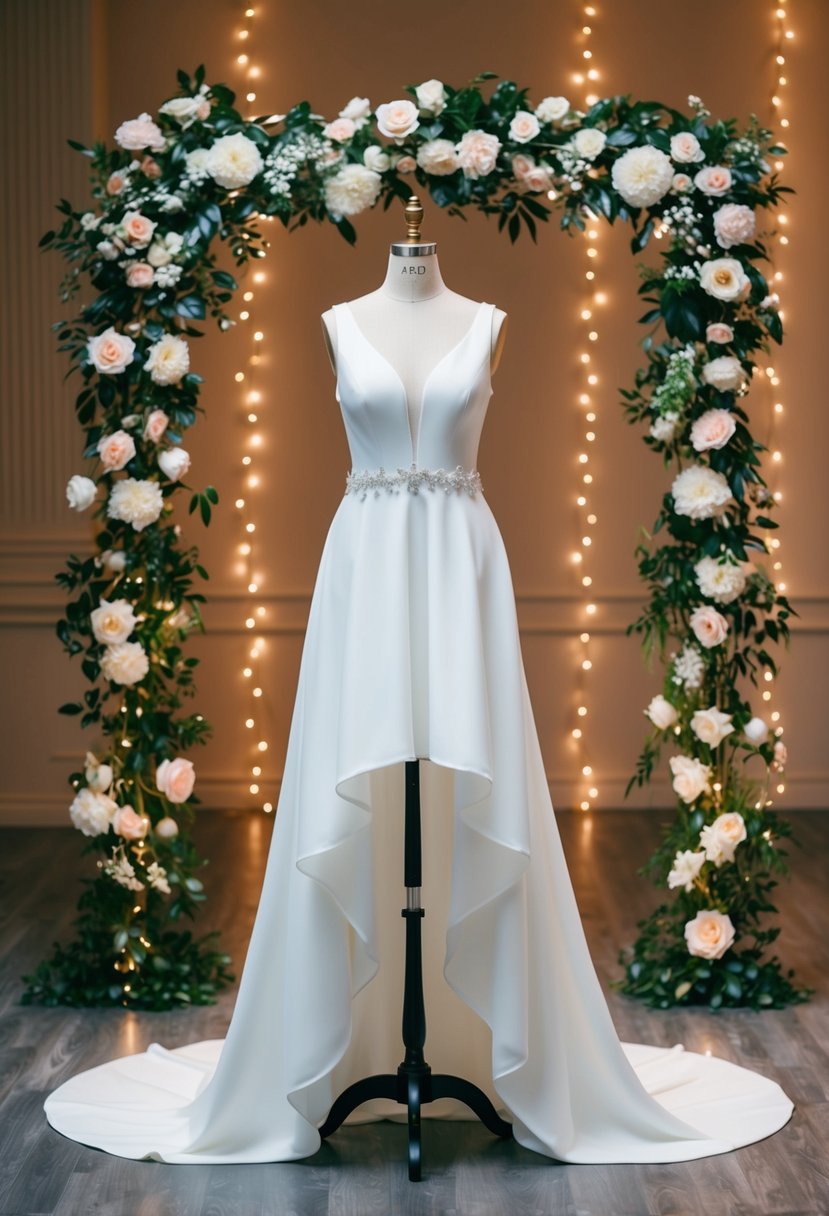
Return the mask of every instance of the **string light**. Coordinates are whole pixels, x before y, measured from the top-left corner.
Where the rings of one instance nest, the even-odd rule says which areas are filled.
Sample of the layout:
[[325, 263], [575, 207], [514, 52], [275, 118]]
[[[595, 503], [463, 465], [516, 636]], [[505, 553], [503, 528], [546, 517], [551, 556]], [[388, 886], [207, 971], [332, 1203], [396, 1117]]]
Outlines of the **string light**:
[[[241, 676], [247, 704], [243, 710], [243, 724], [248, 736], [248, 794], [258, 799], [263, 788], [263, 759], [269, 747], [266, 725], [270, 707], [263, 691], [267, 684], [261, 665], [267, 644], [259, 629], [267, 617], [266, 607], [256, 600], [263, 588], [263, 572], [253, 540], [257, 530], [256, 515], [264, 473], [255, 466], [267, 442], [261, 430], [251, 431], [259, 422], [265, 395], [257, 379], [266, 337], [260, 323], [254, 324], [256, 294], [267, 281], [266, 273], [260, 267], [247, 273], [253, 284], [244, 290], [238, 320], [249, 327], [250, 347], [244, 366], [233, 376], [240, 389], [239, 403], [243, 429], [240, 481], [244, 491], [236, 499], [243, 539], [238, 544], [238, 571], [247, 599], [244, 614], [244, 656]], [[259, 9], [248, 6], [244, 11], [244, 22], [236, 32], [236, 45], [242, 48], [235, 55], [235, 60], [245, 79], [245, 100], [250, 104], [256, 101], [255, 81], [262, 74], [254, 59], [254, 20]], [[273, 811], [273, 802], [265, 800], [260, 803], [265, 814]]]

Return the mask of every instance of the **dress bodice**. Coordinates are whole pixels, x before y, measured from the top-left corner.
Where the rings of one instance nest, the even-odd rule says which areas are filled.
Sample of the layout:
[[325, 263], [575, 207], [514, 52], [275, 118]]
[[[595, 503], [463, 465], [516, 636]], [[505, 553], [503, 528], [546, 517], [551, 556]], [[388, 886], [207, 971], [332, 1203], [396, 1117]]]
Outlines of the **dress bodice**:
[[336, 396], [342, 412], [354, 470], [409, 468], [414, 465], [419, 469], [475, 469], [480, 436], [492, 388], [490, 374], [492, 317], [495, 306], [482, 301], [464, 336], [428, 371], [413, 426], [407, 393], [399, 373], [362, 332], [347, 302], [333, 305], [337, 328], [337, 375]]

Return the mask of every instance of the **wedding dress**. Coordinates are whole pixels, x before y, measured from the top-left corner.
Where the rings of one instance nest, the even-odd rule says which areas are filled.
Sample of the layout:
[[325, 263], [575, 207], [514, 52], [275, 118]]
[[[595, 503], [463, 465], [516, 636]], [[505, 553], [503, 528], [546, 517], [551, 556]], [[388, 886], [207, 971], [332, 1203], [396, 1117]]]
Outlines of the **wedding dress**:
[[[512, 1125], [519, 1144], [567, 1162], [671, 1162], [721, 1153], [769, 1135], [787, 1122], [793, 1105], [775, 1082], [724, 1061], [681, 1050], [619, 1043], [590, 958], [558, 835], [524, 674], [510, 570], [503, 542], [475, 471], [478, 444], [489, 400], [493, 304], [480, 303], [463, 338], [428, 372], [413, 429], [404, 382], [342, 303], [333, 307], [337, 331], [337, 390], [354, 466], [324, 545], [311, 604], [279, 801], [261, 897], [227, 1038], [168, 1049], [159, 1045], [75, 1075], [46, 1098], [49, 1124], [67, 1136], [118, 1155], [177, 1163], [267, 1162], [307, 1157], [319, 1148], [319, 1127], [338, 1093], [361, 1076], [393, 1070], [401, 1058], [403, 761], [421, 756], [423, 823], [424, 978], [428, 1028], [426, 1054], [434, 1070], [462, 1075], [481, 1087]], [[354, 1120], [402, 1112], [395, 1104], [377, 1100], [359, 1109]], [[469, 1118], [467, 1109], [444, 1098], [423, 1113]]]

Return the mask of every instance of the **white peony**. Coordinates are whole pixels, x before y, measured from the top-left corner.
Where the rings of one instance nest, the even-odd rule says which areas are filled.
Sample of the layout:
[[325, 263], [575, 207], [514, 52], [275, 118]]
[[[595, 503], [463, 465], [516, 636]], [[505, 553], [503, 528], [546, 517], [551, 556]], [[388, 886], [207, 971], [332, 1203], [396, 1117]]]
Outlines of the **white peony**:
[[430, 79], [417, 86], [416, 91], [417, 102], [420, 109], [436, 116], [446, 107], [447, 95], [443, 82], [436, 79]]
[[558, 121], [566, 116], [570, 109], [570, 104], [567, 98], [560, 96], [550, 96], [543, 99], [535, 109], [535, 114], [542, 123], [552, 123]]
[[93, 633], [97, 641], [103, 644], [125, 642], [136, 625], [137, 621], [131, 604], [122, 599], [111, 601], [101, 599], [98, 608], [94, 609], [90, 615]]
[[694, 464], [683, 470], [675, 479], [672, 485], [672, 493], [674, 500], [674, 509], [678, 515], [686, 515], [694, 519], [710, 518], [719, 514], [731, 497], [731, 491], [726, 478], [720, 473], [704, 465]]
[[363, 162], [366, 167], [374, 172], [381, 173], [387, 171], [390, 167], [391, 162], [389, 154], [379, 145], [371, 145], [364, 150], [363, 157]]
[[634, 207], [649, 207], [656, 203], [670, 190], [673, 179], [673, 168], [670, 160], [665, 153], [651, 145], [643, 145], [628, 149], [613, 165], [611, 175], [614, 188], [628, 204]]
[[120, 333], [111, 326], [100, 334], [90, 337], [87, 341], [87, 349], [88, 359], [100, 374], [121, 374], [134, 359], [135, 342], [128, 336]]
[[454, 142], [447, 139], [435, 139], [424, 142], [418, 150], [416, 159], [419, 166], [432, 175], [437, 176], [449, 175], [459, 169], [459, 164]]
[[263, 161], [258, 146], [250, 138], [238, 132], [218, 138], [209, 149], [205, 164], [208, 173], [217, 184], [227, 189], [238, 189], [251, 183], [263, 168]]
[[189, 369], [189, 349], [187, 341], [174, 334], [166, 334], [149, 348], [144, 369], [149, 372], [153, 382], [162, 385], [169, 385], [179, 382]]
[[735, 258], [719, 258], [703, 262], [700, 271], [700, 283], [704, 290], [715, 298], [726, 301], [735, 301], [750, 283], [741, 263]]
[[681, 132], [671, 137], [670, 148], [670, 154], [673, 160], [679, 163], [691, 163], [700, 161], [704, 159], [704, 153], [696, 136], [690, 132]]
[[502, 145], [498, 137], [477, 128], [465, 132], [461, 139], [455, 146], [460, 166], [466, 178], [477, 179], [487, 176], [495, 169], [499, 152]]
[[149, 659], [142, 645], [137, 642], [122, 642], [108, 646], [101, 660], [101, 670], [104, 678], [118, 684], [131, 686], [143, 679], [149, 670]]
[[718, 710], [715, 705], [709, 708], [698, 710], [692, 716], [690, 725], [692, 730], [697, 737], [712, 748], [716, 748], [723, 739], [734, 730], [732, 719], [731, 715]]
[[688, 803], [692, 803], [704, 792], [708, 792], [711, 773], [711, 767], [692, 757], [678, 755], [670, 758], [669, 763], [673, 778], [673, 789], [682, 800]]
[[131, 524], [136, 531], [140, 531], [158, 519], [164, 504], [161, 489], [157, 481], [127, 478], [116, 482], [112, 489], [107, 507], [107, 516]]
[[721, 562], [710, 556], [706, 556], [694, 565], [695, 577], [702, 594], [721, 603], [730, 603], [742, 594], [746, 583], [746, 574], [743, 566], [727, 559]]
[[652, 722], [661, 730], [666, 730], [675, 724], [678, 720], [678, 714], [676, 709], [661, 693], [652, 698], [645, 712]]
[[363, 165], [349, 164], [344, 166], [335, 174], [325, 181], [325, 195], [326, 207], [332, 215], [341, 217], [358, 214], [373, 205], [381, 189], [382, 181], [379, 174]]
[[747, 243], [753, 239], [756, 229], [756, 218], [754, 210], [744, 204], [724, 204], [713, 215], [716, 240], [721, 247], [726, 249], [736, 245]]
[[769, 727], [764, 719], [755, 716], [750, 719], [748, 723], [744, 726], [744, 732], [749, 741], [758, 746], [767, 740], [769, 733]]
[[66, 488], [66, 495], [69, 506], [75, 510], [82, 511], [88, 508], [96, 498], [97, 490], [96, 483], [88, 477], [76, 474], [69, 478]]
[[194, 179], [201, 179], [209, 175], [208, 165], [209, 159], [209, 149], [201, 147], [189, 151], [185, 155], [185, 173], [190, 177]]
[[736, 848], [748, 835], [742, 815], [737, 812], [720, 814], [713, 823], [702, 828], [700, 835], [700, 843], [705, 852], [706, 858], [719, 867], [724, 863], [733, 861]]
[[117, 804], [106, 795], [88, 788], [82, 788], [70, 804], [69, 812], [73, 825], [86, 836], [93, 837], [108, 831], [117, 809]]
[[606, 144], [606, 134], [596, 128], [582, 128], [576, 132], [573, 138], [573, 144], [580, 157], [591, 160], [601, 153]]
[[687, 850], [677, 852], [667, 882], [668, 887], [672, 889], [682, 887], [686, 892], [690, 892], [693, 887], [694, 881], [698, 875], [706, 859], [705, 853]]
[[190, 457], [187, 451], [179, 447], [174, 447], [161, 452], [158, 457], [158, 464], [168, 479], [174, 481], [186, 474], [190, 467]]
[[744, 385], [746, 378], [746, 373], [740, 360], [734, 356], [726, 355], [711, 360], [702, 366], [701, 377], [704, 382], [722, 391], [738, 390]]
[[735, 930], [729, 916], [716, 910], [699, 911], [692, 920], [686, 923], [684, 932], [689, 954], [708, 959], [718, 959], [729, 949], [735, 939]]

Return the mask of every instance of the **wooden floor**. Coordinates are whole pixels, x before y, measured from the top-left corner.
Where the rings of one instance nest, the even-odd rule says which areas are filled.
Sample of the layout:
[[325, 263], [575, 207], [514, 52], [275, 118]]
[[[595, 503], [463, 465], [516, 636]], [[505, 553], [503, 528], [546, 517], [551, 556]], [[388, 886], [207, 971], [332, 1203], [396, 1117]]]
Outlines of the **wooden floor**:
[[[41, 1106], [47, 1093], [72, 1074], [117, 1055], [143, 1050], [153, 1039], [170, 1046], [224, 1035], [235, 997], [228, 992], [215, 1007], [171, 1014], [37, 1009], [19, 1006], [20, 976], [47, 952], [52, 939], [69, 931], [80, 876], [91, 863], [79, 859], [79, 836], [71, 829], [3, 829], [0, 840], [0, 1216], [351, 1216], [666, 1216], [808, 1216], [829, 1213], [829, 982], [828, 814], [811, 812], [795, 816], [803, 849], [792, 852], [794, 879], [778, 893], [784, 926], [779, 952], [818, 993], [811, 1003], [792, 1010], [764, 1012], [652, 1012], [613, 992], [608, 995], [620, 1038], [669, 1046], [677, 1042], [751, 1066], [778, 1080], [797, 1105], [792, 1122], [773, 1138], [724, 1156], [672, 1165], [564, 1166], [507, 1142], [496, 1142], [474, 1122], [425, 1123], [426, 1178], [421, 1184], [408, 1184], [403, 1158], [403, 1128], [382, 1122], [343, 1129], [312, 1158], [300, 1163], [235, 1166], [187, 1166], [129, 1161], [78, 1145], [48, 1128]], [[603, 983], [617, 974], [616, 949], [631, 938], [635, 921], [653, 905], [656, 893], [634, 873], [658, 837], [658, 815], [626, 811], [558, 817], [593, 956]], [[252, 923], [270, 832], [270, 820], [263, 816], [202, 815], [197, 842], [214, 861], [208, 880], [209, 904], [202, 926], [219, 928], [239, 970]]]

